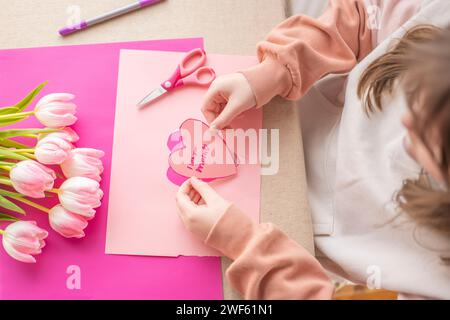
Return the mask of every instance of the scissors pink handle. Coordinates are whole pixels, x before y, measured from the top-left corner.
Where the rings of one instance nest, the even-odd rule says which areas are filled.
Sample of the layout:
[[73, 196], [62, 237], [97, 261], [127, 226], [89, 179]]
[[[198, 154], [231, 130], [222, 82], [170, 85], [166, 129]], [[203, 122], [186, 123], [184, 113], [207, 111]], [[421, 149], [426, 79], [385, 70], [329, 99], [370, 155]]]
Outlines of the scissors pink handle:
[[177, 82], [175, 87], [178, 87], [184, 85], [208, 86], [213, 82], [216, 77], [215, 71], [212, 68], [208, 67], [201, 67], [191, 74], [181, 79]]
[[206, 54], [204, 50], [200, 48], [197, 48], [187, 53], [186, 55], [181, 62], [179, 66], [180, 68], [180, 74], [181, 78], [184, 78], [192, 73], [201, 67], [205, 65], [206, 61]]
[[178, 87], [185, 85], [189, 85], [206, 86], [212, 83], [212, 82], [216, 77], [214, 70], [208, 67], [202, 67], [206, 62], [206, 54], [204, 50], [200, 48], [197, 48], [187, 53], [186, 55], [178, 66], [173, 75], [167, 80], [162, 83], [161, 86], [168, 91], [170, 91]]

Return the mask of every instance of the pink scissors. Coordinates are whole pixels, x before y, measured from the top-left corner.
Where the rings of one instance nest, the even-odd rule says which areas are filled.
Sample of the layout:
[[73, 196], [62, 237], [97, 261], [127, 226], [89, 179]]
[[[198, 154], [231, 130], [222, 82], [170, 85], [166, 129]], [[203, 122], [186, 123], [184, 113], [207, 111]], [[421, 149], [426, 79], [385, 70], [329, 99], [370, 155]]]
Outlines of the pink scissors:
[[161, 96], [179, 87], [186, 85], [203, 86], [205, 87], [210, 85], [216, 77], [215, 71], [209, 67], [204, 67], [206, 60], [206, 54], [203, 49], [197, 48], [187, 53], [180, 63], [172, 76], [158, 87], [153, 90], [144, 98], [138, 103], [137, 107], [143, 107]]

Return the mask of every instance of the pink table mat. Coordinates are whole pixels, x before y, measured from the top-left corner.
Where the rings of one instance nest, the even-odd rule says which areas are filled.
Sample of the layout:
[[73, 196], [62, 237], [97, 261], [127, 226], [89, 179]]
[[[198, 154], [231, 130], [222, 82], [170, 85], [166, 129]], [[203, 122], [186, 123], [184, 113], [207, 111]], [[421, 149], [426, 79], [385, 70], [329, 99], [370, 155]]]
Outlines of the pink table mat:
[[[90, 222], [84, 239], [64, 239], [50, 229], [46, 215], [28, 207], [26, 220], [36, 220], [40, 226], [50, 231], [46, 247], [35, 265], [23, 264], [12, 259], [0, 248], [0, 299], [222, 299], [222, 289], [219, 257], [181, 257], [177, 258], [105, 255], [105, 238], [108, 206], [111, 159], [119, 56], [120, 49], [185, 51], [204, 46], [201, 38], [186, 39], [149, 41], [24, 49], [0, 50], [0, 106], [13, 105], [39, 84], [47, 80], [48, 84], [39, 96], [53, 92], [70, 92], [75, 94], [79, 120], [74, 127], [80, 136], [79, 147], [91, 147], [104, 150], [106, 154], [104, 159], [105, 171], [103, 176], [102, 187], [105, 192], [102, 206], [97, 212], [96, 218]], [[67, 285], [74, 270], [80, 271], [81, 289], [69, 289]], [[27, 126], [40, 126], [34, 119], [24, 121]], [[50, 199], [39, 202], [50, 207], [57, 199]], [[1, 222], [0, 227], [5, 227], [6, 223]]]

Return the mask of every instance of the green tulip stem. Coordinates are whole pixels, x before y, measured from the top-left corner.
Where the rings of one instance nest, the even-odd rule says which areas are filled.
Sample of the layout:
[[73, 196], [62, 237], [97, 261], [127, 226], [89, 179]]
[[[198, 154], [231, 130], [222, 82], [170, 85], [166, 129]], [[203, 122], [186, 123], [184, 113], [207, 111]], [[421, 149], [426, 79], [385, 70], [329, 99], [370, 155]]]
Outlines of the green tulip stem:
[[0, 177], [0, 184], [11, 186], [12, 186], [12, 184], [10, 180], [11, 179]]
[[60, 190], [56, 188], [52, 188], [54, 189], [47, 190], [47, 191], [52, 193], [59, 194]]
[[33, 148], [29, 149], [10, 149], [10, 151], [17, 153], [34, 153], [35, 151], [35, 149]]
[[30, 111], [26, 112], [12, 113], [10, 114], [0, 115], [0, 121], [2, 120], [6, 120], [11, 119], [25, 117], [32, 115], [34, 115], [35, 111]]
[[48, 214], [51, 211], [48, 208], [38, 204], [32, 201], [22, 197], [12, 197], [12, 199], [16, 200], [23, 203], [35, 208]]

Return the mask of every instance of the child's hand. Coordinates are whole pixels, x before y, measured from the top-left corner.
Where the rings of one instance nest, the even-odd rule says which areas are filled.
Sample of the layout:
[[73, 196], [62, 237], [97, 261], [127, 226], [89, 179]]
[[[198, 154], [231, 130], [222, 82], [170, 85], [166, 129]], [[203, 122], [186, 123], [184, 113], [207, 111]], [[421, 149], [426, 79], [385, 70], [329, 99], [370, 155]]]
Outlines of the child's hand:
[[234, 73], [229, 75], [221, 76], [214, 81], [206, 94], [202, 108], [202, 111], [211, 128], [220, 130], [226, 128], [236, 116], [253, 107], [257, 104], [251, 87], [244, 75], [240, 73]]
[[179, 210], [179, 214], [186, 228], [203, 240], [206, 239], [210, 231], [216, 222], [227, 210], [231, 204], [218, 195], [207, 183], [193, 177], [182, 184], [176, 196], [176, 202]]

